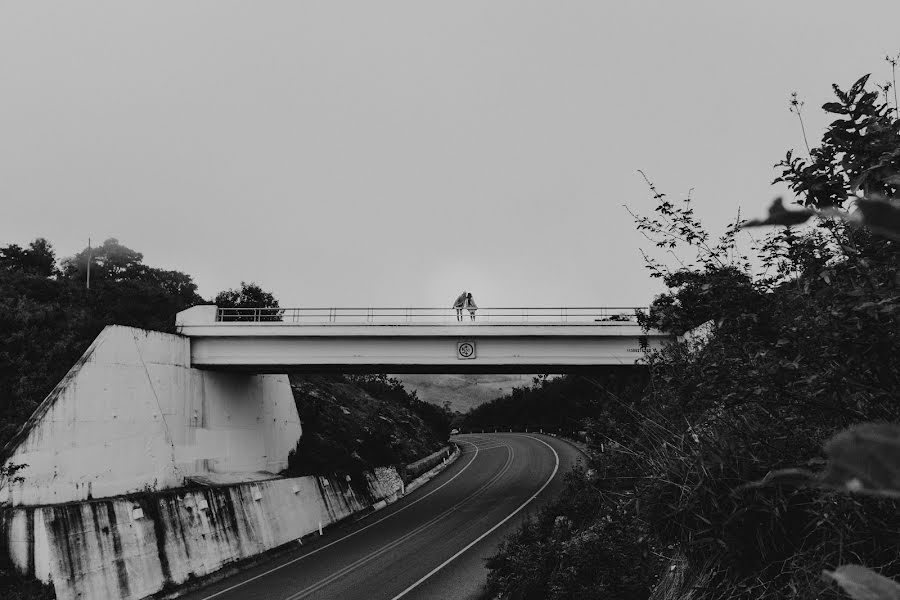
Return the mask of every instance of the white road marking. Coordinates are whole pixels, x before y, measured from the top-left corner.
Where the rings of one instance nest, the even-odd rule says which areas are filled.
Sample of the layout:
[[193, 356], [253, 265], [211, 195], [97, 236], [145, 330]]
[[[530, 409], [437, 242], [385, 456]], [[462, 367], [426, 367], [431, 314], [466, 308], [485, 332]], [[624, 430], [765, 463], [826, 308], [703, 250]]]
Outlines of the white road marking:
[[477, 490], [433, 518], [375, 551], [333, 573], [327, 577], [289, 596], [284, 600], [299, 600], [315, 592], [377, 558], [383, 554], [425, 531], [464, 505], [485, 492], [488, 488], [499, 480], [509, 469], [513, 463], [515, 454], [512, 448], [507, 446], [510, 452], [507, 460], [503, 467], [489, 480]]
[[542, 485], [540, 489], [521, 505], [501, 521], [459, 551], [448, 559], [390, 600], [398, 600], [404, 596], [438, 572], [469, 549], [494, 531], [518, 513], [543, 491], [554, 478], [559, 468], [559, 456], [555, 450], [548, 444], [542, 440], [527, 435], [525, 436], [540, 442], [547, 446], [553, 453], [555, 457], [555, 465], [553, 471], [547, 481]]
[[[496, 444], [497, 445], [483, 446], [476, 446], [477, 449], [483, 451], [494, 449], [507, 447], [506, 445]], [[471, 454], [471, 451], [463, 451], [462, 454]]]
[[[351, 537], [388, 519], [414, 505], [440, 490], [462, 474], [476, 459], [478, 452], [477, 445], [476, 450], [471, 461], [462, 468], [458, 473], [438, 487], [421, 497], [390, 514], [359, 529], [345, 536], [333, 541], [310, 552], [232, 586], [205, 597], [201, 600], [209, 600], [219, 596], [286, 567], [321, 551]], [[476, 445], [465, 440], [459, 440], [474, 446]]]

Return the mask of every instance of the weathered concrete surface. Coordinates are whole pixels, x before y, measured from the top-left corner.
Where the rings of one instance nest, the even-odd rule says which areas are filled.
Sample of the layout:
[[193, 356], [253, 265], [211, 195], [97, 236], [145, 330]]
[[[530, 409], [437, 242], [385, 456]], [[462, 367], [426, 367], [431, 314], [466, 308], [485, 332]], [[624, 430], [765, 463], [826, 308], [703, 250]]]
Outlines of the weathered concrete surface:
[[446, 446], [440, 450], [415, 462], [409, 464], [405, 466], [405, 475], [407, 480], [411, 480], [434, 467], [436, 465], [449, 458], [454, 448], [450, 446]]
[[401, 479], [394, 468], [379, 468], [359, 481], [308, 476], [189, 491], [179, 490], [51, 506], [8, 508], [0, 514], [10, 554], [16, 567], [46, 582], [53, 581], [59, 599], [111, 598], [138, 599], [211, 573], [227, 565], [290, 542], [359, 511], [396, 499], [402, 488]]
[[182, 486], [188, 477], [217, 473], [266, 471], [274, 473], [286, 468], [288, 453], [295, 448], [302, 432], [289, 382], [285, 375], [252, 375], [203, 371], [190, 367], [190, 340], [181, 336], [111, 325], [104, 330], [1, 453], [3, 462], [29, 465], [18, 473], [25, 479], [0, 491], [0, 502], [17, 506], [65, 503]]

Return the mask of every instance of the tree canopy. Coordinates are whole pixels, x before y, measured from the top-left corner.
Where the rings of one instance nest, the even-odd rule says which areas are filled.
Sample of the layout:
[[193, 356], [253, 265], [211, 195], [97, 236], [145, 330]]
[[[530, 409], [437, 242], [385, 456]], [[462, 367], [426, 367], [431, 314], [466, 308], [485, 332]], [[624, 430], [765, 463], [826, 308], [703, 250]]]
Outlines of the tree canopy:
[[90, 275], [92, 280], [103, 280], [120, 281], [126, 279], [136, 279], [142, 269], [143, 254], [120, 244], [117, 238], [108, 238], [100, 246], [93, 248], [85, 248], [74, 256], [63, 260], [63, 274], [72, 279], [85, 280], [89, 261], [90, 261]]
[[174, 333], [175, 313], [203, 302], [190, 275], [176, 271], [155, 268], [142, 264], [143, 255], [110, 238], [98, 250], [99, 258], [92, 268], [91, 288], [86, 290], [83, 269], [87, 264], [87, 249], [64, 261], [62, 270], [57, 268], [53, 248], [47, 240], [39, 237], [25, 248], [12, 244], [0, 248], [0, 447], [8, 440], [106, 325], [119, 324]]
[[218, 308], [234, 309], [223, 314], [223, 320], [233, 320], [280, 321], [283, 311], [279, 310], [279, 303], [271, 293], [264, 290], [254, 282], [249, 283], [242, 281], [240, 288], [224, 290], [215, 297], [214, 302]]
[[260, 286], [253, 282], [249, 283], [242, 281], [239, 288], [225, 290], [218, 293], [213, 301], [217, 306], [225, 308], [278, 308], [279, 304], [272, 293], [263, 290]]
[[0, 248], [0, 269], [10, 271], [17, 271], [32, 275], [49, 277], [57, 273], [55, 253], [50, 243], [44, 238], [37, 238], [24, 249], [15, 244]]

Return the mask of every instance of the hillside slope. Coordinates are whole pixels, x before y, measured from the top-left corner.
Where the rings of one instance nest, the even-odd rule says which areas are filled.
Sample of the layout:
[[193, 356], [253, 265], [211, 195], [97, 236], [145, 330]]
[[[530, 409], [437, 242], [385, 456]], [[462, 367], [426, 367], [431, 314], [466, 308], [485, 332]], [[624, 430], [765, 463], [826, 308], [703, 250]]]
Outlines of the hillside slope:
[[285, 474], [295, 476], [311, 474], [359, 472], [377, 466], [408, 464], [438, 450], [447, 443], [450, 427], [449, 415], [442, 409], [422, 401], [404, 389], [400, 382], [382, 375], [367, 376], [319, 375], [291, 375], [291, 383], [303, 429], [303, 434], [295, 452], [289, 457], [289, 466]]
[[526, 386], [532, 383], [533, 376], [525, 374], [499, 374], [477, 375], [447, 374], [406, 374], [394, 376], [409, 390], [425, 401], [440, 406], [449, 405], [450, 410], [463, 413], [504, 395], [511, 393], [513, 388]]

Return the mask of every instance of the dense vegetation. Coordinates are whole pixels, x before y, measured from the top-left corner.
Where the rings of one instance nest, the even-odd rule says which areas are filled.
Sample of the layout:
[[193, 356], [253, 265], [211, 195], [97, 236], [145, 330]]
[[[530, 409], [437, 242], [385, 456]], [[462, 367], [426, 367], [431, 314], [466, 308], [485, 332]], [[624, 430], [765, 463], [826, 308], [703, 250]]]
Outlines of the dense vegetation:
[[533, 378], [533, 385], [514, 388], [510, 393], [472, 409], [453, 422], [462, 432], [500, 429], [527, 430], [551, 432], [577, 437], [585, 431], [586, 419], [613, 418], [609, 411], [611, 397], [624, 398], [639, 397], [647, 383], [647, 371], [643, 369], [624, 368], [617, 370], [606, 370], [580, 376], [567, 376], [552, 378], [541, 376]]
[[445, 446], [449, 437], [450, 417], [446, 410], [418, 399], [415, 393], [410, 393], [395, 379], [380, 375], [336, 375], [300, 376], [291, 376], [292, 386], [303, 428], [303, 434], [295, 452], [289, 456], [289, 466], [286, 474], [293, 475], [328, 473], [356, 473], [378, 466], [409, 464]]
[[[900, 355], [900, 206], [900, 125], [895, 112], [862, 78], [846, 91], [835, 86], [836, 101], [822, 107], [835, 116], [822, 141], [805, 159], [790, 153], [779, 164], [782, 180], [796, 192], [797, 210], [786, 210], [779, 199], [771, 206], [769, 218], [744, 225], [784, 225], [756, 244], [757, 258], [743, 256], [736, 243], [739, 222], [713, 241], [697, 220], [689, 203], [674, 203], [650, 185], [658, 204], [652, 217], [637, 217], [637, 226], [662, 249], [695, 254], [674, 271], [651, 259], [651, 272], [669, 286], [643, 318], [643, 324], [682, 333], [702, 325], [703, 332], [648, 358], [649, 382], [642, 394], [626, 396], [586, 389], [598, 410], [584, 425], [594, 443], [589, 469], [572, 473], [563, 498], [510, 538], [490, 561], [489, 597], [549, 599], [558, 598], [677, 599], [842, 597], [843, 592], [820, 574], [847, 563], [863, 563], [890, 577], [900, 577], [896, 540], [900, 529], [900, 508], [895, 499], [872, 494], [845, 494], [846, 489], [864, 489], [870, 479], [844, 479], [846, 487], [809, 486], [826, 480], [783, 468], [804, 467], [816, 471], [826, 462], [821, 446], [838, 431], [868, 421], [899, 421]], [[895, 473], [896, 459], [870, 453], [866, 473]], [[830, 455], [829, 470], [851, 469]], [[888, 598], [896, 595], [860, 595], [856, 598]], [[849, 592], [853, 586], [835, 577]]]

